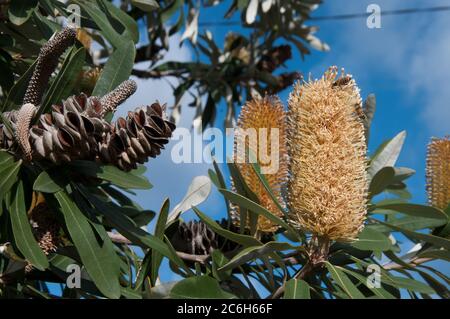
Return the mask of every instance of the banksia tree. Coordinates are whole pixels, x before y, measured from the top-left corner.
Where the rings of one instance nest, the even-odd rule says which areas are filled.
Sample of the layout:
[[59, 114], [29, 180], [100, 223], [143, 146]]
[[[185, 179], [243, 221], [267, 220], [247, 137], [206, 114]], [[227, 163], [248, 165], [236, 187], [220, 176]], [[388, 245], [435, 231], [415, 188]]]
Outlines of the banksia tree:
[[[129, 193], [151, 188], [142, 163], [161, 154], [176, 126], [165, 118], [165, 106], [150, 101], [130, 111], [122, 118], [113, 115], [136, 90], [136, 83], [130, 79], [175, 77], [178, 83], [174, 93], [173, 119], [185, 105], [183, 96], [189, 92], [204, 127], [222, 120], [226, 126], [234, 122], [235, 111], [249, 95], [274, 94], [292, 85], [300, 73], [283, 69], [293, 53], [308, 54], [308, 45], [327, 49], [313, 34], [316, 28], [303, 24], [320, 0], [250, 1], [200, 1], [197, 7], [190, 1], [75, 1], [82, 13], [81, 26], [50, 34], [65, 17], [73, 17], [69, 1], [0, 1], [0, 66], [2, 73], [0, 88], [0, 298], [124, 298], [310, 298], [314, 299], [375, 298], [450, 298], [447, 276], [430, 261], [449, 259], [448, 180], [448, 147], [448, 138], [430, 143], [427, 175], [431, 206], [410, 203], [406, 180], [415, 170], [395, 166], [406, 132], [402, 132], [375, 150], [366, 165], [364, 133], [368, 138], [377, 100], [371, 94], [362, 107], [355, 81], [347, 75], [338, 76], [335, 67], [326, 72], [323, 79], [296, 84], [286, 114], [278, 98], [269, 96], [248, 101], [239, 117], [236, 142], [248, 147], [240, 150], [242, 157], [257, 156], [257, 164], [246, 162], [226, 163], [233, 183], [230, 190], [217, 162], [207, 175], [194, 179], [182, 201], [172, 208], [168, 199], [154, 197], [159, 193]], [[197, 11], [228, 4], [226, 19], [239, 16], [247, 32], [228, 35], [223, 46], [216, 42], [212, 31], [197, 34]], [[166, 41], [185, 24], [189, 27], [181, 38], [197, 51], [197, 61], [160, 62], [172, 41]], [[225, 198], [223, 211], [215, 200], [204, 203], [214, 185]], [[81, 288], [69, 285], [81, 272]], [[169, 181], [162, 179], [152, 181], [156, 189]], [[377, 282], [374, 265], [381, 269], [380, 287]], [[168, 33], [166, 21], [178, 21]], [[141, 68], [136, 63], [149, 62], [149, 68]], [[275, 142], [269, 138], [278, 129]]]
[[429, 204], [440, 209], [446, 209], [450, 202], [450, 137], [448, 136], [441, 139], [439, 138], [432, 138], [432, 139], [428, 146], [426, 172], [427, 188]]
[[347, 241], [354, 240], [363, 227], [366, 212], [367, 192], [368, 184], [366, 174], [366, 146], [364, 136], [364, 126], [360, 119], [361, 107], [361, 100], [356, 82], [347, 75], [338, 76], [336, 68], [330, 68], [321, 79], [297, 84], [289, 99], [289, 136], [290, 174], [288, 188], [289, 217], [297, 227], [307, 230], [318, 236], [334, 240]]
[[[284, 109], [279, 99], [273, 96], [265, 96], [267, 97], [252, 100], [246, 103], [243, 107], [237, 123], [237, 127], [235, 135], [235, 154], [238, 168], [243, 177], [245, 182], [258, 198], [261, 205], [274, 214], [281, 217], [283, 214], [272, 200], [253, 168], [251, 162], [256, 159], [261, 168], [266, 168], [271, 165], [274, 170], [264, 175], [277, 200], [284, 205], [282, 194], [286, 185], [288, 164], [286, 138], [286, 118]], [[257, 224], [258, 230], [262, 232], [273, 232], [277, 230], [278, 226], [263, 216], [259, 216]], [[236, 206], [234, 210], [234, 218], [237, 223], [239, 220], [239, 210]], [[275, 163], [269, 161], [273, 158]]]

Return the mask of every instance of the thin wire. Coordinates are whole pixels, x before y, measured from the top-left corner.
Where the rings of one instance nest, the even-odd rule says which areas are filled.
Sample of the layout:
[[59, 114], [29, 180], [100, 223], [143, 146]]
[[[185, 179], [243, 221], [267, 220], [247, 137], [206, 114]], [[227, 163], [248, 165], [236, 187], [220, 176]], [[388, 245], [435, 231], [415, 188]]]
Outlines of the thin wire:
[[[450, 11], [450, 6], [436, 6], [438, 7], [419, 8], [415, 8], [392, 10], [382, 11], [380, 12], [381, 16], [413, 14], [416, 13], [428, 13], [435, 12]], [[307, 20], [317, 21], [332, 20], [346, 20], [360, 18], [365, 18], [373, 14], [370, 12], [368, 13], [342, 14], [340, 15], [323, 16], [311, 17]], [[199, 25], [202, 26], [232, 26], [241, 24], [241, 21], [223, 21], [221, 22], [200, 22]]]

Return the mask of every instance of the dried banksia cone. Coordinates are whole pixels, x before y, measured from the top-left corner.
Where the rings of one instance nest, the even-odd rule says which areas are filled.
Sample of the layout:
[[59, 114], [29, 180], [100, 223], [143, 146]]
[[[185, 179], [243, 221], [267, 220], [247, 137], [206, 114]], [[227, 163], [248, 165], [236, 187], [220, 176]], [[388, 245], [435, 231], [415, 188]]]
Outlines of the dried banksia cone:
[[24, 96], [23, 104], [30, 103], [35, 105], [39, 105], [45, 89], [49, 81], [51, 75], [58, 65], [59, 58], [68, 47], [73, 44], [76, 37], [76, 30], [72, 28], [66, 28], [55, 34], [55, 36], [46, 43], [41, 49], [37, 59], [34, 71]]
[[129, 112], [126, 118], [118, 118], [116, 122], [111, 124], [111, 130], [99, 145], [99, 157], [102, 162], [113, 164], [126, 171], [136, 168], [138, 163], [143, 163], [147, 161], [149, 156], [153, 158], [159, 155], [175, 129], [175, 124], [165, 119], [163, 112], [163, 108], [159, 103], [155, 103], [149, 106], [138, 108], [133, 112]]
[[191, 221], [187, 223], [181, 223], [178, 228], [178, 229], [172, 238], [171, 242], [175, 249], [182, 252], [195, 255], [208, 255], [215, 249], [219, 247], [218, 239], [218, 235], [210, 229], [207, 225], [200, 221]]
[[33, 160], [47, 160], [57, 164], [61, 162], [67, 162], [78, 159], [94, 160], [98, 152], [98, 144], [110, 130], [110, 124], [101, 118], [100, 115], [102, 107], [97, 97], [91, 97], [81, 94], [82, 95], [69, 97], [60, 105], [52, 105], [52, 112], [41, 115], [37, 124], [30, 128], [30, 138], [33, 150]]
[[[144, 107], [138, 108], [133, 112], [129, 112], [126, 119], [120, 118], [114, 123], [110, 123], [101, 117], [102, 106], [98, 98], [82, 95], [69, 97], [60, 105], [52, 105], [52, 113], [42, 114], [36, 125], [32, 126], [29, 132], [29, 138], [33, 160], [46, 160], [56, 164], [63, 162], [69, 162], [77, 159], [98, 161], [107, 164], [112, 164], [123, 170], [127, 171], [137, 167], [137, 163], [145, 163], [149, 157], [156, 157], [172, 135], [175, 125], [164, 119], [163, 108], [157, 103]], [[19, 150], [16, 146], [16, 139], [4, 128], [0, 126], [0, 144], [1, 148]], [[16, 111], [7, 115], [16, 131], [19, 125]]]
[[[226, 239], [212, 230], [202, 221], [190, 221], [186, 223], [184, 222], [179, 224], [178, 228], [173, 235], [170, 240], [175, 250], [189, 254], [198, 255], [209, 255], [215, 249], [219, 249], [223, 252], [226, 253], [234, 251], [241, 246], [237, 243]], [[225, 218], [216, 222], [223, 228], [235, 233], [239, 233], [239, 227], [227, 221]], [[266, 243], [274, 240], [270, 234], [263, 234], [261, 237], [261, 242]], [[248, 234], [247, 230], [244, 234]]]
[[428, 146], [426, 172], [427, 188], [429, 204], [441, 209], [446, 209], [450, 202], [450, 136], [441, 139], [437, 138], [432, 138]]
[[[250, 101], [242, 108], [237, 124], [237, 128], [235, 136], [235, 153], [237, 156], [237, 165], [246, 183], [259, 199], [261, 205], [273, 213], [281, 217], [283, 214], [277, 207], [269, 195], [253, 169], [246, 156], [247, 149], [255, 156], [267, 181], [279, 203], [283, 206], [284, 202], [282, 195], [283, 188], [286, 184], [288, 173], [287, 156], [286, 133], [286, 114], [280, 101], [277, 97], [271, 96]], [[277, 230], [278, 226], [263, 216], [259, 216], [257, 225], [260, 232], [272, 232]], [[238, 208], [234, 208], [234, 220], [238, 224], [239, 216]], [[262, 170], [266, 168], [266, 173]]]
[[321, 79], [304, 83], [297, 83], [289, 98], [289, 131], [290, 175], [288, 183], [288, 202], [290, 218], [295, 226], [311, 231], [315, 235], [333, 240], [344, 241], [354, 240], [362, 229], [366, 214], [367, 192], [368, 184], [366, 174], [366, 148], [363, 124], [359, 115], [361, 111], [361, 99], [355, 81], [348, 75], [337, 76], [337, 68], [329, 69]]

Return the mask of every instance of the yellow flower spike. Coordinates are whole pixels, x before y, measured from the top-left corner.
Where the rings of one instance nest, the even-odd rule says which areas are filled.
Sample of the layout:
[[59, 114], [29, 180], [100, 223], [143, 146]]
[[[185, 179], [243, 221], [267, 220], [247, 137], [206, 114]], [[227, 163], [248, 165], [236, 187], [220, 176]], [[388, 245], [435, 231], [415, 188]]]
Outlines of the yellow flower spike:
[[426, 187], [428, 195], [429, 204], [441, 209], [446, 209], [450, 201], [450, 136], [441, 139], [433, 137], [428, 146], [426, 169], [426, 177], [427, 185]]
[[[243, 106], [237, 124], [237, 129], [235, 135], [235, 153], [238, 156], [245, 156], [246, 149], [248, 148], [251, 154], [257, 156], [258, 163], [262, 169], [267, 166], [269, 161], [263, 156], [266, 155], [276, 161], [276, 165], [270, 161], [270, 165], [274, 165], [273, 170], [266, 173], [262, 172], [277, 199], [282, 206], [285, 206], [282, 194], [283, 188], [286, 184], [288, 173], [287, 149], [286, 136], [286, 113], [279, 99], [274, 96], [265, 96], [267, 97], [254, 99]], [[243, 157], [238, 161], [237, 166], [245, 181], [249, 187], [256, 195], [260, 201], [260, 205], [264, 207], [274, 214], [281, 217], [283, 214], [275, 205], [248, 161], [243, 162]], [[278, 230], [278, 226], [263, 216], [259, 216], [257, 226], [258, 231], [268, 233]], [[239, 224], [239, 209], [233, 206], [233, 219], [236, 224]], [[252, 131], [255, 133], [253, 143], [246, 133]], [[275, 137], [277, 143], [274, 144], [271, 136]], [[246, 146], [244, 150], [242, 144]]]
[[307, 230], [320, 237], [341, 241], [350, 241], [355, 239], [364, 226], [366, 212], [368, 183], [366, 173], [366, 147], [363, 124], [361, 120], [361, 100], [358, 87], [350, 75], [342, 74], [338, 76], [337, 67], [331, 67], [320, 80], [297, 83], [289, 99], [288, 124], [290, 167], [290, 175], [288, 183], [288, 203], [290, 220], [295, 227]]

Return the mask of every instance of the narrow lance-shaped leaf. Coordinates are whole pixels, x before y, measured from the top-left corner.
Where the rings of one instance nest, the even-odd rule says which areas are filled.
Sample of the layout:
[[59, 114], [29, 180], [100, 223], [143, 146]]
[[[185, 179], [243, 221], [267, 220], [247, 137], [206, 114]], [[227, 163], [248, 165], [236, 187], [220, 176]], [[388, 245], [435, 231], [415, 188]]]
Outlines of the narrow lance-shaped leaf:
[[[163, 239], [167, 220], [169, 211], [170, 203], [169, 199], [166, 199], [163, 204], [160, 210], [159, 216], [155, 227], [154, 236], [158, 238]], [[152, 285], [155, 285], [158, 275], [161, 262], [163, 256], [159, 253], [153, 249], [151, 260], [152, 265], [151, 266], [151, 277]]]
[[110, 298], [119, 298], [120, 294], [120, 284], [112, 263], [114, 258], [109, 255], [109, 251], [99, 243], [87, 219], [75, 204], [65, 192], [61, 191], [55, 194], [55, 196], [61, 207], [61, 211], [64, 216], [65, 222], [71, 238], [75, 245], [82, 261], [91, 278], [101, 292], [106, 296]]
[[338, 268], [333, 266], [331, 263], [327, 262], [326, 261], [325, 265], [334, 281], [339, 285], [342, 290], [352, 299], [362, 299], [365, 297], [352, 282], [343, 271]]
[[381, 149], [379, 149], [371, 160], [370, 166], [368, 170], [369, 175], [373, 177], [379, 170], [386, 166], [394, 167], [398, 158], [404, 142], [407, 132], [403, 131], [398, 134], [392, 139], [390, 141], [383, 145]]
[[309, 284], [305, 281], [300, 279], [297, 279], [293, 278], [286, 282], [285, 286], [284, 299], [310, 299], [310, 288]]
[[91, 95], [101, 96], [110, 92], [121, 83], [129, 78], [133, 67], [136, 53], [135, 46], [132, 40], [128, 40], [115, 50], [111, 55], [106, 63], [93, 91]]
[[170, 292], [170, 297], [177, 299], [198, 299], [202, 298], [221, 299], [228, 299], [235, 298], [235, 296], [221, 289], [219, 283], [214, 278], [204, 275], [200, 276], [192, 277], [182, 280], [173, 286]]
[[23, 185], [22, 181], [19, 181], [11, 194], [10, 193], [9, 207], [11, 222], [15, 242], [20, 251], [29, 262], [38, 269], [44, 271], [49, 265], [49, 264], [46, 256], [34, 238], [29, 219], [28, 219], [25, 205], [25, 201]]

